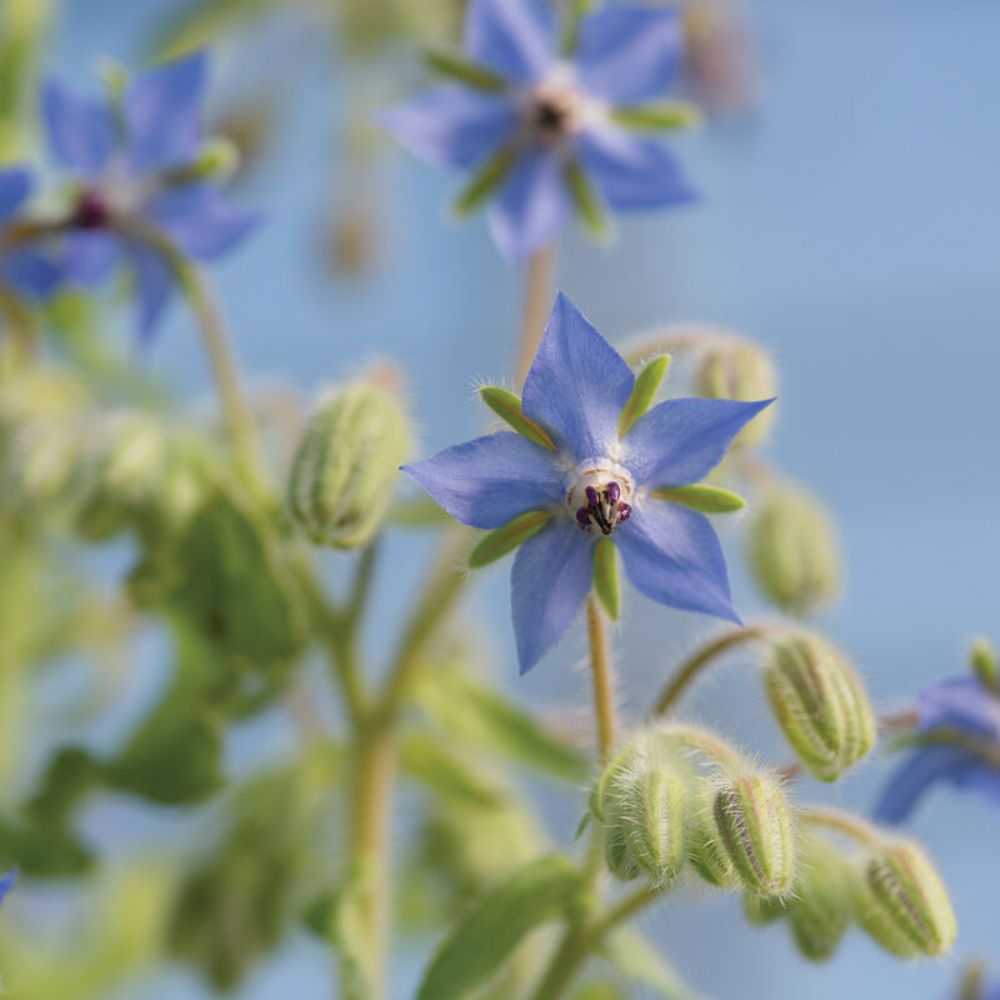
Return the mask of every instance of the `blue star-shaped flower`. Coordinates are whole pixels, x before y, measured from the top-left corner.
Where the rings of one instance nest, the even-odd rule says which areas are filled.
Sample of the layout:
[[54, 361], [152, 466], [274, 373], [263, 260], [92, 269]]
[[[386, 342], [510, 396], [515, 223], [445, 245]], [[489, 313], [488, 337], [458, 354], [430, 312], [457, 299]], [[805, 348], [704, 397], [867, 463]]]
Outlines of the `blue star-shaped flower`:
[[[473, 68], [468, 86], [446, 83], [384, 115], [384, 124], [409, 150], [432, 164], [479, 171], [480, 177], [496, 185], [489, 219], [496, 243], [507, 257], [522, 258], [552, 242], [581, 198], [580, 186], [594, 182], [600, 198], [615, 210], [643, 210], [688, 201], [694, 196], [673, 157], [658, 143], [638, 136], [622, 123], [656, 128], [648, 101], [661, 96], [679, 70], [683, 37], [679, 12], [668, 8], [625, 4], [609, 5], [581, 19], [572, 53], [565, 53], [556, 5], [549, 0], [471, 0], [466, 21], [464, 47]], [[690, 121], [690, 109], [673, 126]]]
[[[60, 270], [54, 262], [38, 249], [26, 244], [5, 245], [4, 230], [0, 228], [0, 282], [26, 298], [37, 301], [46, 298], [57, 286], [60, 276]], [[30, 193], [32, 184], [31, 176], [27, 170], [20, 168], [0, 169], [0, 227], [6, 227], [14, 220]]]
[[875, 810], [876, 818], [885, 823], [901, 823], [910, 816], [923, 795], [939, 782], [976, 792], [1000, 804], [1000, 695], [975, 676], [948, 679], [922, 692], [919, 697], [915, 730], [911, 738], [916, 745], [891, 778]]
[[164, 256], [135, 237], [128, 225], [138, 222], [164, 233], [182, 252], [196, 259], [213, 260], [235, 247], [254, 226], [256, 219], [231, 207], [214, 183], [200, 178], [192, 168], [203, 146], [201, 111], [207, 83], [208, 58], [200, 52], [138, 74], [126, 85], [120, 101], [97, 102], [78, 96], [55, 81], [47, 81], [43, 93], [44, 118], [50, 144], [56, 160], [79, 177], [79, 191], [65, 250], [65, 269], [69, 280], [92, 286], [126, 260], [136, 277], [140, 333], [148, 336], [161, 315], [173, 289], [173, 277]]
[[720, 462], [734, 437], [770, 400], [751, 403], [710, 399], [673, 399], [651, 408], [620, 436], [621, 417], [637, 380], [626, 362], [564, 296], [560, 295], [525, 383], [521, 404], [523, 415], [542, 428], [555, 447], [551, 449], [515, 432], [500, 432], [445, 450], [429, 459], [405, 468], [453, 518], [478, 529], [495, 529], [532, 510], [552, 514], [545, 526], [519, 548], [512, 571], [512, 612], [521, 672], [531, 669], [569, 628], [593, 585], [595, 541], [609, 537], [622, 555], [627, 576], [640, 591], [660, 603], [736, 621], [721, 547], [708, 518], [684, 506], [654, 497], [654, 489], [696, 484]]
[[13, 869], [1, 875], [0, 876], [0, 902], [1, 904], [8, 893], [9, 893], [16, 883], [18, 874], [17, 869]]

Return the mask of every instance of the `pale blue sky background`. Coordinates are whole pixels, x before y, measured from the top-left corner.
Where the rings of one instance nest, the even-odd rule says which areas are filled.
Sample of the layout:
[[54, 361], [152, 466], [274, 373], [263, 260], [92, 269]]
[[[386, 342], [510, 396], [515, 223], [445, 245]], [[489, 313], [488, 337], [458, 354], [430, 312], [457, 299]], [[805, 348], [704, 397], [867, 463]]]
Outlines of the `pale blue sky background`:
[[[880, 705], [898, 704], [927, 680], [962, 669], [965, 641], [979, 631], [1000, 639], [1000, 418], [996, 412], [1000, 365], [1000, 5], [989, 0], [753, 0], [770, 56], [770, 92], [757, 122], [683, 141], [683, 157], [707, 198], [700, 208], [624, 224], [612, 248], [585, 247], [574, 234], [565, 241], [559, 284], [612, 340], [665, 321], [700, 318], [755, 335], [773, 350], [782, 371], [781, 413], [772, 459], [822, 493], [839, 518], [849, 575], [846, 598], [824, 624], [865, 670]], [[473, 378], [506, 373], [518, 313], [517, 276], [498, 258], [480, 221], [458, 228], [444, 210], [454, 182], [391, 151], [383, 160], [385, 252], [377, 275], [361, 285], [330, 281], [319, 259], [318, 205], [325, 209], [338, 149], [330, 125], [358, 95], [303, 37], [292, 35], [305, 69], [280, 82], [290, 108], [283, 147], [246, 197], [271, 217], [255, 241], [218, 271], [220, 289], [247, 369], [257, 378], [312, 387], [351, 370], [363, 357], [390, 356], [406, 370], [413, 404], [429, 451], [475, 432], [483, 417], [470, 401]], [[796, 956], [782, 927], [758, 930], [743, 925], [736, 900], [685, 894], [644, 922], [693, 984], [716, 998], [946, 998], [957, 974], [957, 961], [906, 966], [881, 954], [855, 931], [832, 963], [813, 968]], [[963, 928], [958, 957], [992, 950], [1000, 972], [1000, 813], [943, 792], [927, 803], [917, 823], [947, 877]], [[171, 6], [166, 0], [67, 0], [52, 63], [77, 81], [105, 53], [134, 64], [155, 15]], [[709, 624], [634, 601], [620, 640], [624, 707], [638, 712], [671, 661]], [[474, 605], [497, 646], [499, 672], [530, 702], [586, 702], [586, 680], [573, 668], [582, 646], [572, 639], [527, 679], [516, 683], [506, 616], [506, 570], [491, 574]], [[782, 753], [752, 678], [735, 663], [695, 699], [699, 718], [718, 721], [777, 759]], [[328, 996], [328, 964], [323, 949], [303, 938], [253, 976], [240, 997], [255, 1000]], [[196, 399], [209, 388], [194, 334], [181, 310], [174, 310], [148, 362]], [[123, 1000], [195, 1000], [203, 995], [191, 975], [179, 972], [123, 993]], [[885, 769], [875, 763], [832, 795], [833, 801], [867, 809]], [[410, 542], [402, 542], [386, 599], [396, 605], [413, 575]], [[234, 81], [262, 64], [228, 49], [222, 75]], [[754, 607], [752, 588], [736, 568], [737, 603], [749, 617]], [[410, 962], [399, 959], [398, 996], [409, 996]], [[574, 816], [554, 816], [560, 836], [570, 834]], [[733, 564], [741, 564], [736, 536], [728, 537]]]

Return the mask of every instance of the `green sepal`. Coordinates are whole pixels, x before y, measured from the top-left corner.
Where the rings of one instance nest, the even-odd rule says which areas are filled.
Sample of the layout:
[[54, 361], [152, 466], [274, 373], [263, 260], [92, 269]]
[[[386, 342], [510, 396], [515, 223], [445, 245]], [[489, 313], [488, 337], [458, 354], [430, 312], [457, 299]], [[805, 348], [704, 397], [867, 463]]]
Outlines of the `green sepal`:
[[616, 552], [613, 542], [607, 538], [602, 538], [596, 544], [594, 554], [594, 589], [604, 609], [612, 620], [617, 620], [620, 613], [620, 589], [618, 577]]
[[511, 147], [503, 147], [481, 165], [455, 199], [453, 210], [460, 216], [467, 215], [481, 207], [502, 184], [515, 164], [518, 155]]
[[682, 101], [665, 101], [646, 105], [621, 107], [614, 110], [611, 116], [616, 123], [630, 129], [642, 131], [661, 131], [688, 128], [698, 125], [702, 122], [702, 115], [695, 106]]
[[428, 66], [436, 73], [478, 90], [496, 93], [502, 92], [508, 86], [505, 80], [485, 67], [456, 53], [437, 49], [426, 51], [425, 58]]
[[998, 661], [997, 651], [987, 639], [978, 636], [971, 644], [969, 658], [973, 671], [983, 685], [995, 693], [1000, 693], [1000, 661]]
[[649, 362], [637, 375], [632, 392], [620, 415], [618, 433], [621, 438], [625, 437], [637, 420], [647, 412], [668, 370], [671, 359], [669, 355], [663, 355]]
[[501, 387], [489, 385], [480, 388], [479, 393], [484, 403], [516, 431], [535, 443], [554, 451], [556, 447], [550, 436], [540, 425], [526, 417], [523, 413], [520, 398], [514, 393]]
[[729, 513], [742, 509], [745, 505], [745, 500], [737, 494], [721, 488], [704, 484], [695, 484], [687, 486], [658, 488], [650, 493], [651, 499], [662, 500], [677, 503], [699, 512], [708, 514]]
[[565, 177], [578, 216], [586, 229], [592, 236], [599, 237], [606, 235], [608, 228], [606, 214], [600, 198], [583, 168], [575, 161], [570, 161], [565, 167]]
[[592, 0], [569, 0], [564, 5], [565, 9], [561, 41], [561, 51], [564, 56], [572, 56], [579, 44], [579, 30], [581, 21], [593, 4]]
[[501, 558], [518, 547], [542, 529], [552, 516], [550, 512], [537, 510], [527, 512], [515, 518], [507, 524], [490, 532], [473, 550], [468, 559], [468, 566], [473, 569], [481, 568]]

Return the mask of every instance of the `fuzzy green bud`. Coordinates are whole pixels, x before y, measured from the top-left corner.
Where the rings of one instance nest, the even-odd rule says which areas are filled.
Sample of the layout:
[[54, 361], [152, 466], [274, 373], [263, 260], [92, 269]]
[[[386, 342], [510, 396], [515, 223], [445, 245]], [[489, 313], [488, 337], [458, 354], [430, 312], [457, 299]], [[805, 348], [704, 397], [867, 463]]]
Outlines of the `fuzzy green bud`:
[[920, 846], [909, 840], [891, 840], [873, 849], [865, 860], [857, 900], [858, 919], [865, 930], [888, 952], [901, 957], [942, 956], [952, 948], [957, 932], [957, 924], [947, 891], [931, 861]]
[[792, 899], [788, 902], [787, 915], [797, 948], [803, 956], [813, 961], [824, 961], [833, 954], [849, 926], [853, 911], [850, 888], [851, 882], [848, 862], [832, 844], [818, 837], [810, 836], [800, 839], [798, 872]]
[[839, 590], [841, 573], [835, 532], [831, 521], [822, 504], [808, 492], [786, 483], [772, 489], [759, 501], [750, 524], [748, 540], [751, 567], [758, 583], [767, 596], [781, 609], [796, 615], [808, 615], [832, 603]]
[[741, 884], [741, 880], [717, 832], [711, 813], [711, 801], [708, 802], [708, 811], [693, 820], [690, 832], [690, 842], [689, 861], [694, 871], [708, 884], [727, 891], [738, 889]]
[[755, 926], [764, 926], [774, 922], [788, 915], [788, 900], [781, 896], [775, 897], [761, 896], [748, 892], [743, 895], [743, 906], [744, 914], [748, 922]]
[[[777, 374], [768, 353], [755, 344], [738, 340], [727, 340], [710, 349], [704, 357], [697, 374], [698, 394], [709, 398], [754, 401], [774, 397], [777, 393]], [[756, 445], [765, 439], [773, 423], [775, 410], [772, 405], [759, 414], [738, 434], [733, 443], [733, 447], [746, 447]]]
[[877, 738], [876, 720], [862, 682], [851, 665], [830, 643], [812, 633], [800, 632], [782, 636], [772, 643], [764, 674], [766, 692], [776, 719], [799, 759], [809, 772], [822, 781], [834, 781], [871, 750]]
[[744, 887], [762, 896], [778, 896], [789, 892], [794, 878], [796, 857], [794, 822], [791, 809], [779, 782], [769, 774], [763, 772], [735, 774], [726, 779], [715, 795], [712, 804], [712, 819], [719, 839]]
[[410, 449], [410, 436], [406, 416], [396, 392], [370, 381], [358, 381], [330, 393], [320, 404], [309, 421], [293, 463], [288, 490], [289, 504], [294, 519], [314, 543], [349, 549], [368, 543], [381, 525], [390, 501], [398, 469]]

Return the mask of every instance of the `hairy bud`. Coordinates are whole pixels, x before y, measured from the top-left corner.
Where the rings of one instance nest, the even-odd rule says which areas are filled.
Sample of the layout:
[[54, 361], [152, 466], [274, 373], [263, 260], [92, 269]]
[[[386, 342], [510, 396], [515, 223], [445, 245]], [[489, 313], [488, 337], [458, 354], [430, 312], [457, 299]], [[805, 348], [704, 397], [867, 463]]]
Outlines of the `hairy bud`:
[[876, 720], [862, 682], [850, 664], [832, 645], [814, 634], [802, 632], [783, 636], [773, 642], [764, 674], [765, 687], [774, 715], [801, 762], [815, 777], [825, 781], [835, 780], [870, 751], [877, 738]]
[[378, 530], [391, 499], [397, 471], [411, 445], [405, 412], [396, 393], [370, 381], [359, 381], [334, 391], [326, 397], [315, 411], [300, 442], [291, 473], [288, 494], [292, 515], [314, 543], [353, 549], [365, 545]]
[[803, 837], [800, 843], [798, 870], [793, 896], [788, 905], [788, 919], [796, 945], [803, 956], [813, 961], [824, 961], [833, 954], [844, 935], [851, 920], [853, 909], [850, 890], [851, 880], [847, 861], [833, 845], [817, 836]]
[[794, 823], [791, 809], [779, 782], [766, 772], [740, 774], [727, 778], [716, 793], [712, 805], [712, 819], [720, 841], [744, 887], [762, 896], [778, 896], [789, 892], [794, 877], [796, 856]]
[[759, 503], [750, 525], [748, 540], [751, 566], [758, 583], [769, 598], [781, 609], [796, 615], [810, 614], [831, 603], [840, 588], [840, 566], [835, 535], [831, 521], [819, 501], [804, 490], [784, 484], [770, 490]]
[[865, 860], [857, 898], [858, 919], [866, 931], [886, 950], [901, 957], [942, 956], [952, 948], [957, 932], [957, 924], [947, 891], [931, 861], [920, 846], [909, 840], [891, 840], [872, 850]]
[[729, 891], [741, 888], [741, 880], [718, 833], [711, 815], [711, 801], [708, 802], [708, 811], [696, 817], [691, 824], [689, 861], [695, 872], [707, 883], [718, 888]]
[[[750, 342], [735, 340], [721, 343], [706, 354], [697, 373], [698, 391], [702, 397], [754, 401], [774, 397], [777, 392], [777, 378], [773, 363], [767, 353], [758, 346]], [[761, 412], [739, 432], [733, 443], [734, 448], [758, 445], [768, 434], [773, 422], [775, 410], [773, 406]]]

